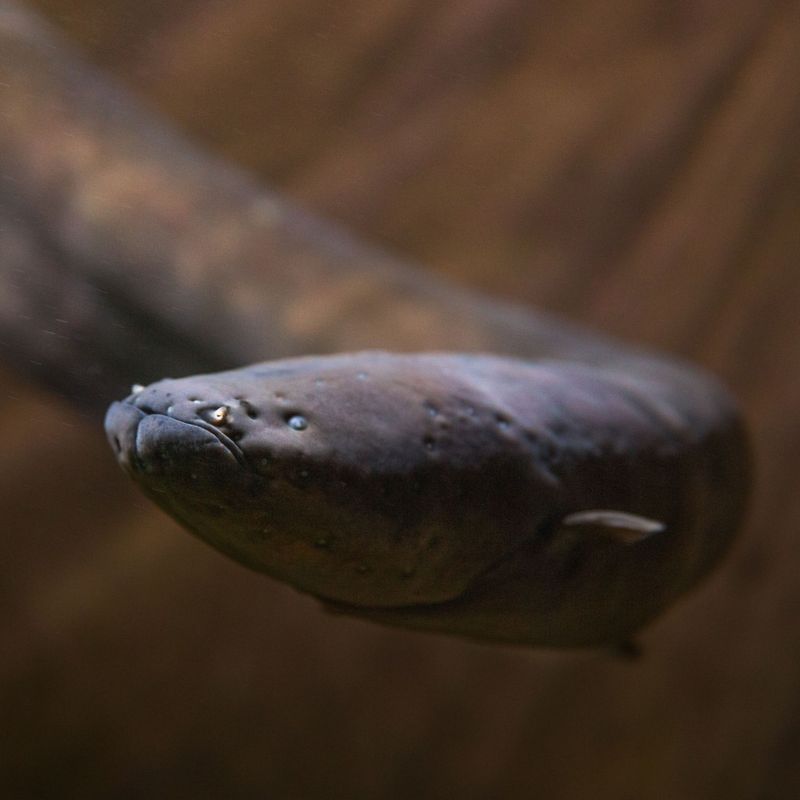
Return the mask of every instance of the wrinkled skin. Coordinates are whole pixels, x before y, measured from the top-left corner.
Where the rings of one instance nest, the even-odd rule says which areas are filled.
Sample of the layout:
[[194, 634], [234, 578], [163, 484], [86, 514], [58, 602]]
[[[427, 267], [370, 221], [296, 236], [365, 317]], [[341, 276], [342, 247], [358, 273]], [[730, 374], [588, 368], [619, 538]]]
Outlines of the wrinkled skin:
[[[747, 477], [746, 448], [733, 404], [712, 380], [662, 381], [647, 368], [638, 376], [582, 364], [446, 354], [403, 355], [369, 352], [272, 362], [215, 374], [159, 381], [109, 408], [105, 426], [119, 461], [153, 500], [205, 541], [243, 563], [316, 596], [332, 608], [387, 623], [510, 642], [560, 646], [611, 644], [622, 641], [707, 571], [724, 550], [738, 523]], [[658, 521], [656, 535], [621, 537], [583, 518], [597, 508]]]

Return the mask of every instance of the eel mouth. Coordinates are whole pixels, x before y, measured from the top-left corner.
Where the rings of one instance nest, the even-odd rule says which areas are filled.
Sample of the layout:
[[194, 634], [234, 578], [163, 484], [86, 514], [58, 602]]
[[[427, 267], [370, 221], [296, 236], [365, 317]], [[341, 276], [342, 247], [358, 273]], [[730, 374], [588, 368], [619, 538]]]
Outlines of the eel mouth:
[[144, 411], [128, 401], [112, 403], [105, 417], [105, 429], [110, 444], [121, 466], [129, 472], [142, 472], [164, 448], [163, 444], [168, 442], [178, 454], [182, 448], [175, 445], [184, 445], [187, 452], [208, 442], [209, 434], [240, 466], [248, 467], [244, 453], [237, 443], [225, 433], [204, 420], [196, 418], [182, 419], [169, 413]]
[[214, 435], [218, 440], [233, 456], [238, 461], [241, 466], [248, 467], [246, 458], [240, 446], [230, 437], [218, 428], [202, 419], [183, 420], [169, 415], [165, 415], [170, 418], [187, 425], [198, 427]]

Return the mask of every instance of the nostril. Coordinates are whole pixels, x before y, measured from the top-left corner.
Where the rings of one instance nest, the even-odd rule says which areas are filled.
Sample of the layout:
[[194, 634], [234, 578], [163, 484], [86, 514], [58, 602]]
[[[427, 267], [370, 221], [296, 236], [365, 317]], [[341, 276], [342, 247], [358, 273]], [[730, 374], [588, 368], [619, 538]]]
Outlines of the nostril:
[[235, 399], [237, 400], [240, 406], [245, 412], [247, 416], [251, 419], [256, 419], [258, 416], [258, 411], [249, 401], [242, 397], [236, 397]]
[[229, 421], [230, 414], [230, 410], [227, 406], [223, 405], [218, 407], [201, 413], [205, 420], [216, 427], [220, 427], [224, 425]]

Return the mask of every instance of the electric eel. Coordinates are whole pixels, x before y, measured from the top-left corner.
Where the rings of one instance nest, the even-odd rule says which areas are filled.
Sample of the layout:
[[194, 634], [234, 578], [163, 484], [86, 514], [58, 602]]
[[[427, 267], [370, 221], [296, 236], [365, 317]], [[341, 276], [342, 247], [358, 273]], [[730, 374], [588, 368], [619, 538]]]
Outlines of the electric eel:
[[4, 359], [89, 413], [116, 397], [132, 377], [147, 383], [171, 370], [197, 374], [272, 356], [380, 347], [402, 351], [443, 350], [455, 352], [408, 355], [368, 352], [286, 360], [143, 386], [107, 413], [107, 433], [121, 463], [149, 496], [204, 540], [241, 562], [318, 597], [333, 610], [391, 624], [491, 640], [562, 647], [623, 642], [717, 564], [737, 530], [749, 484], [747, 447], [737, 406], [717, 381], [692, 366], [642, 352], [528, 308], [510, 306], [442, 282], [302, 211], [182, 138], [88, 66], [44, 26], [9, 0], [0, 0], [0, 77], [3, 116], [0, 131], [0, 225], [4, 242], [0, 304], [0, 342]]
[[236, 560], [320, 599], [329, 609], [386, 624], [500, 642], [549, 647], [611, 646], [623, 643], [709, 571], [728, 548], [742, 517], [749, 480], [748, 445], [736, 403], [715, 379], [687, 365], [618, 348], [600, 355], [520, 360], [484, 354], [360, 352], [272, 361], [223, 372], [157, 381], [110, 406], [105, 427], [118, 461], [150, 498], [201, 539]]

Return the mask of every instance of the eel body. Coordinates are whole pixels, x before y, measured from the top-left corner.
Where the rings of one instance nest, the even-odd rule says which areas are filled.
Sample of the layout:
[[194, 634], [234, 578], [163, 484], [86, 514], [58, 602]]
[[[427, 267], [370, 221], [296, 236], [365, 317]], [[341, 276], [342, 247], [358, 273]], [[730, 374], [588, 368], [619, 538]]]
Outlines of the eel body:
[[748, 448], [738, 412], [728, 393], [706, 374], [668, 360], [620, 355], [601, 364], [581, 359], [525, 361], [486, 355], [365, 352], [268, 362], [226, 372], [165, 380], [140, 388], [108, 410], [105, 428], [120, 463], [154, 501], [206, 542], [239, 561], [321, 599], [329, 608], [388, 624], [512, 643], [562, 647], [620, 644], [696, 582], [720, 559], [738, 527], [748, 487]]
[[148, 382], [170, 370], [203, 372], [274, 355], [355, 350], [365, 347], [499, 352], [528, 361], [448, 355], [395, 356], [373, 353], [297, 360], [154, 384], [112, 408], [106, 423], [120, 460], [150, 496], [208, 542], [244, 562], [323, 599], [329, 606], [384, 622], [506, 641], [562, 645], [619, 641], [664, 607], [715, 563], [735, 531], [747, 484], [746, 450], [737, 411], [724, 389], [691, 367], [644, 354], [544, 314], [503, 304], [441, 282], [301, 211], [182, 139], [74, 56], [63, 42], [8, 0], [0, 0], [0, 81], [4, 121], [0, 128], [0, 348], [5, 359], [86, 409], [104, 408], [133, 374]]

